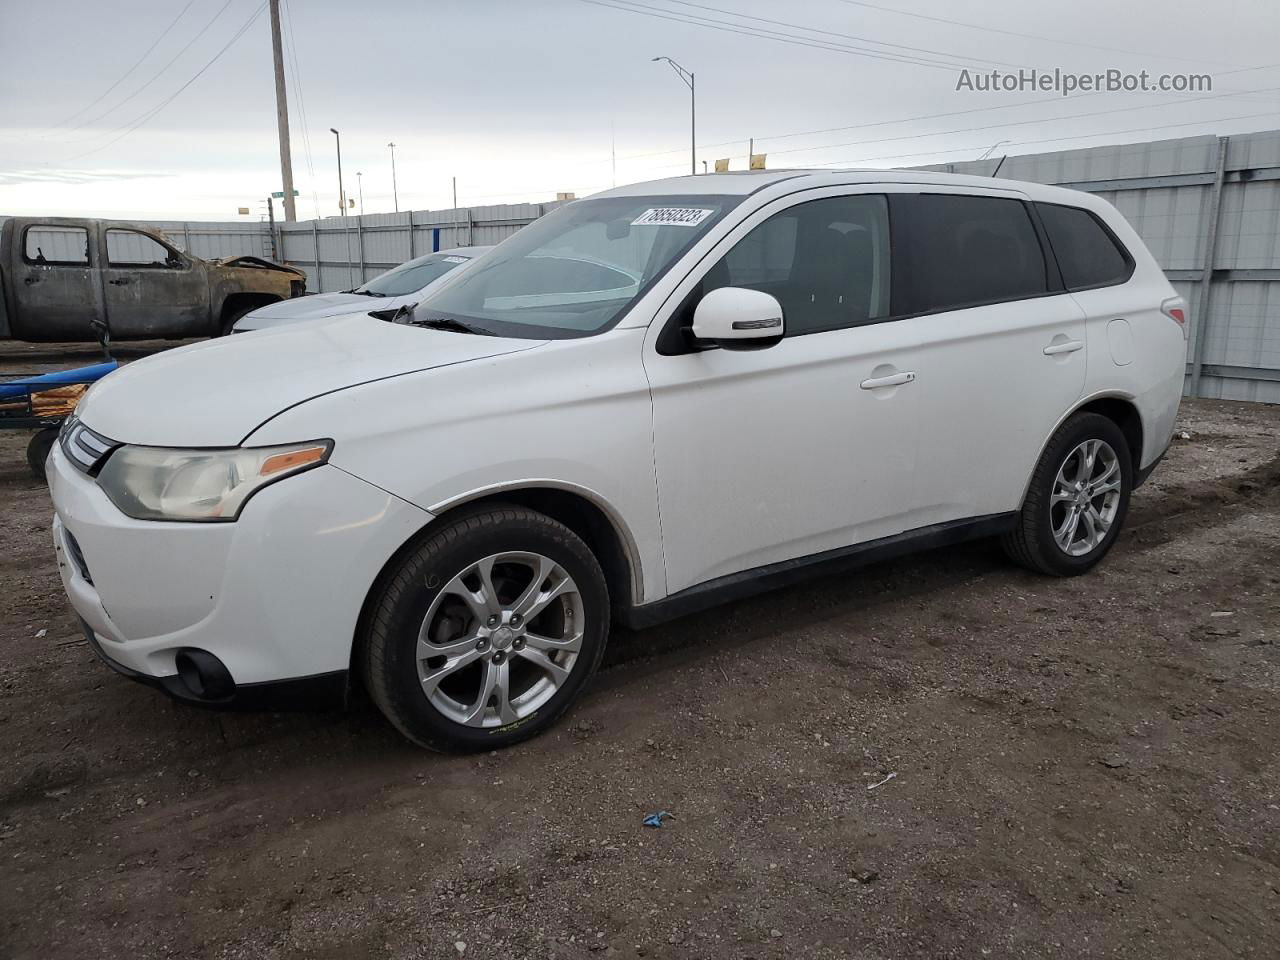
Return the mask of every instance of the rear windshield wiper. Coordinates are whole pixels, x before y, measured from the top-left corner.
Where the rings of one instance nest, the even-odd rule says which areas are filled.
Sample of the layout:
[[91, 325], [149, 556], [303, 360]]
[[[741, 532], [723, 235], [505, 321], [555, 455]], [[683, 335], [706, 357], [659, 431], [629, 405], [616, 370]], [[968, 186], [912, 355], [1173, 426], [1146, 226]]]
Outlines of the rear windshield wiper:
[[428, 316], [418, 317], [414, 316], [416, 304], [407, 304], [396, 309], [370, 311], [370, 315], [378, 319], [404, 325], [478, 335], [491, 336], [496, 334], [481, 327], [454, 318], [441, 316], [432, 317]]

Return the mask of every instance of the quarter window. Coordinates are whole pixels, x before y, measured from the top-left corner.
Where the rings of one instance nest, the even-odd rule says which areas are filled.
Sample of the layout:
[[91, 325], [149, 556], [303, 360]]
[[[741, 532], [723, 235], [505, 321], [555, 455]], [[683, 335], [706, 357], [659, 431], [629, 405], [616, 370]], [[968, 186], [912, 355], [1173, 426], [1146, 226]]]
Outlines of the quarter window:
[[901, 213], [909, 239], [898, 260], [905, 313], [929, 313], [1041, 295], [1048, 291], [1047, 271], [1043, 252], [1027, 209], [1020, 200], [995, 197], [933, 194], [895, 196], [894, 217]]
[[1041, 203], [1036, 205], [1067, 289], [1076, 290], [1121, 283], [1127, 280], [1132, 273], [1134, 262], [1113, 236], [1090, 211], [1069, 206]]
[[137, 267], [164, 267], [181, 266], [182, 260], [176, 252], [148, 235], [136, 231], [119, 229], [108, 229], [106, 233], [108, 263], [112, 266]]
[[858, 195], [808, 201], [774, 215], [747, 234], [706, 274], [702, 292], [730, 285], [763, 291], [777, 297], [783, 308], [787, 335], [798, 335], [855, 326], [882, 319], [889, 315], [890, 270], [888, 209], [884, 196]]
[[69, 227], [53, 225], [34, 225], [26, 228], [24, 245], [24, 258], [28, 263], [44, 265], [85, 266], [89, 265], [89, 241], [87, 229], [80, 227]]

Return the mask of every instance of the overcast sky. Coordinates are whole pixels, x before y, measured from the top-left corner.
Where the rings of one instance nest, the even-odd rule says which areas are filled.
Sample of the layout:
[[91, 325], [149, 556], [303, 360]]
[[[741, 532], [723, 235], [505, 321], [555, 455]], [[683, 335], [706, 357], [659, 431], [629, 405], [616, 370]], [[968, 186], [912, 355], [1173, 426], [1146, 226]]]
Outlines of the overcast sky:
[[[338, 185], [332, 126], [341, 130], [347, 196], [357, 199], [360, 170], [367, 213], [393, 209], [389, 141], [395, 141], [400, 209], [449, 208], [454, 175], [460, 205], [537, 201], [571, 190], [582, 196], [611, 185], [689, 172], [689, 94], [677, 75], [651, 57], [668, 55], [696, 73], [699, 162], [728, 156], [741, 169], [753, 135], [770, 166], [899, 166], [975, 158], [1002, 140], [995, 155], [1280, 127], [1280, 5], [1273, 0], [1073, 0], [873, 0], [423, 0], [419, 2], [287, 0], [285, 39], [296, 60], [288, 75], [298, 217], [336, 214]], [[280, 187], [269, 21], [263, 0], [41, 0], [0, 0], [0, 214], [30, 213], [164, 219], [235, 219], [240, 205], [262, 213], [262, 197]], [[1074, 94], [956, 91], [961, 65], [973, 70], [1146, 71], [1213, 74], [1213, 94]]]

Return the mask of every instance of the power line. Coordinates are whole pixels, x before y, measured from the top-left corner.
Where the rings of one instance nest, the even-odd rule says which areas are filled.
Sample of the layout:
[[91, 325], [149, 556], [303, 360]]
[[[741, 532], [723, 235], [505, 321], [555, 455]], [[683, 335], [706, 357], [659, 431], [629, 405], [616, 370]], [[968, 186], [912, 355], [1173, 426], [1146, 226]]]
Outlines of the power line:
[[162, 101], [135, 121], [114, 138], [99, 146], [75, 155], [63, 158], [60, 163], [81, 158], [98, 152], [118, 142], [155, 116], [189, 87], [213, 65], [251, 26], [267, 7], [265, 0], [216, 54], [188, 80]]
[[979, 63], [991, 64], [1001, 66], [1021, 66], [1015, 63], [970, 56], [891, 42], [806, 26], [801, 24], [771, 19], [737, 12], [686, 0], [665, 0], [665, 2], [707, 10], [735, 17], [792, 28], [834, 37], [896, 48], [919, 54], [934, 55]]
[[[1156, 109], [1168, 106], [1182, 106], [1188, 103], [1225, 98], [1240, 95], [1235, 92], [1205, 96], [1169, 103], [1145, 104], [1046, 118], [1037, 118], [959, 129], [877, 138], [870, 140], [814, 145], [770, 151], [774, 155], [839, 148], [846, 146], [902, 140], [906, 140], [998, 129], [1015, 126], [1046, 123], [1142, 110]], [[1280, 90], [1280, 86], [1240, 92], [1247, 94], [1269, 92]]]
[[[1156, 131], [1196, 125], [1278, 116], [1280, 112], [1276, 110], [1253, 114], [1187, 121], [1178, 123], [1086, 134], [1074, 134], [1054, 137], [1012, 142], [1010, 146], [1024, 146], [1108, 136], [1116, 136], [1133, 133]], [[835, 166], [840, 167], [874, 161], [926, 156], [958, 152], [965, 152], [982, 149], [988, 144], [979, 144], [968, 147], [892, 155], [821, 162], [813, 165], [817, 167]]]
[[641, 6], [632, 0], [579, 0], [584, 3], [635, 14], [747, 36], [868, 58], [955, 71], [963, 68], [963, 64], [930, 60], [925, 58], [894, 54], [809, 38], [800, 37], [694, 15], [688, 15]]
[[139, 67], [156, 47], [173, 29], [195, 2], [195, 0], [189, 0], [178, 14], [128, 70], [87, 105], [50, 129], [55, 130], [65, 125], [83, 114], [103, 100]]
[[[98, 121], [104, 118], [135, 98], [163, 74], [201, 37], [205, 34], [222, 15], [234, 0], [227, 0], [223, 5], [196, 35], [191, 38], [170, 60], [146, 81], [125, 98], [97, 116], [68, 129], [68, 133], [74, 132]], [[95, 139], [97, 135], [70, 142], [86, 142]]]
[[[1151, 57], [1150, 51], [1135, 51], [1083, 42], [1013, 31], [925, 14], [918, 13], [884, 6], [862, 0], [839, 0], [844, 3], [888, 13], [970, 29], [1044, 42], [1069, 45], [1113, 53], [1122, 53], [1130, 56]], [[1193, 61], [1191, 62], [1216, 63], [1215, 61]], [[1175, 59], [1170, 56], [1163, 59]]]

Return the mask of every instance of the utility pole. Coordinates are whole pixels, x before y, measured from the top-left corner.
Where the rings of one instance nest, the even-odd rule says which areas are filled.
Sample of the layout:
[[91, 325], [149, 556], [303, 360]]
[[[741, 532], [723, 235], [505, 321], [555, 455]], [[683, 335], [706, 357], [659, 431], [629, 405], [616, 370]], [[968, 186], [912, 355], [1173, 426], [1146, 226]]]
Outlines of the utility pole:
[[287, 100], [284, 73], [282, 42], [280, 28], [280, 0], [269, 0], [272, 37], [279, 146], [282, 179], [284, 215], [287, 222], [296, 221], [296, 214], [292, 169]]
[[691, 174], [697, 175], [696, 146], [696, 102], [695, 75], [667, 56], [653, 57], [652, 62], [666, 61], [690, 90], [691, 98]]
[[456, 175], [452, 179], [452, 185], [453, 207], [456, 211], [457, 207], [457, 200], [456, 179]]
[[334, 128], [330, 128], [331, 132], [335, 135], [337, 158], [339, 193], [339, 203], [342, 217], [346, 217], [347, 213], [345, 193], [343, 187], [340, 142], [340, 134], [338, 130]]
[[398, 214], [398, 196], [396, 180], [395, 153], [395, 146], [394, 142], [387, 143], [391, 153], [391, 166], [393, 190], [393, 199], [394, 209]]
[[360, 217], [364, 215], [363, 203], [362, 180], [362, 172], [357, 171], [358, 189], [359, 205]]

